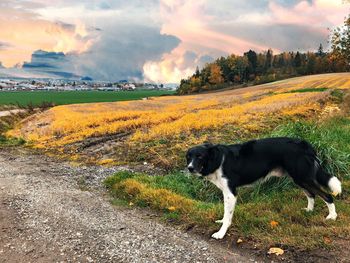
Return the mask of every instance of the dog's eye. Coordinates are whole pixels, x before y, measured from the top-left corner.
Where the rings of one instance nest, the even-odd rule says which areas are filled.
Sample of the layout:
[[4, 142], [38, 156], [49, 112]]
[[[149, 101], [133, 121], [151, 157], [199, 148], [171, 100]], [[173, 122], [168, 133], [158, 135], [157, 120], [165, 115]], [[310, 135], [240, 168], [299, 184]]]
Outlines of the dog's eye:
[[199, 154], [196, 156], [198, 159], [203, 159], [203, 156]]

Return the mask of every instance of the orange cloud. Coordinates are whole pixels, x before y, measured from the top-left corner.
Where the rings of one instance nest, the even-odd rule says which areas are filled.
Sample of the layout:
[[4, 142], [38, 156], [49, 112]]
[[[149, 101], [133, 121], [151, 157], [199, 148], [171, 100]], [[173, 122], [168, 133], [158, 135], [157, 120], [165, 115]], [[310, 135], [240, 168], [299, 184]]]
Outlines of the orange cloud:
[[202, 0], [177, 1], [171, 0], [162, 0], [161, 3], [160, 12], [163, 19], [162, 33], [175, 35], [188, 47], [192, 49], [193, 51], [198, 52], [208, 51], [208, 49], [217, 50], [223, 53], [242, 53], [250, 48], [257, 50], [263, 50], [269, 47], [259, 45], [227, 34], [211, 30], [209, 26], [210, 24], [215, 18], [205, 13], [205, 5], [206, 1]]
[[249, 49], [254, 49], [260, 51], [268, 48], [267, 46], [263, 46], [246, 41], [230, 35], [215, 31], [209, 28], [209, 24], [214, 18], [205, 13], [205, 5], [206, 1], [202, 0], [174, 1], [176, 0], [161, 0], [160, 5], [160, 15], [163, 21], [161, 33], [166, 34], [175, 35], [181, 40], [181, 44], [169, 54], [163, 55], [162, 59], [158, 61], [148, 61], [143, 67], [146, 80], [158, 82], [177, 82], [193, 73], [198, 64], [194, 63], [191, 65], [184, 65], [184, 56], [187, 51], [194, 51], [199, 57], [205, 55], [210, 55], [214, 57], [221, 55], [233, 53], [242, 53]]
[[17, 64], [21, 64], [25, 61], [30, 61], [31, 55], [35, 50], [42, 49], [48, 51], [62, 52], [66, 53], [71, 52], [75, 52], [80, 53], [88, 50], [91, 45], [93, 40], [87, 37], [87, 33], [83, 24], [79, 23], [75, 26], [56, 22], [52, 22], [40, 19], [34, 14], [27, 11], [19, 10], [13, 8], [3, 7], [1, 9], [0, 24], [0, 39], [6, 42], [8, 45], [4, 48], [0, 50], [0, 60], [5, 67], [11, 67]]
[[148, 81], [160, 83], [176, 83], [186, 76], [193, 74], [194, 70], [195, 70], [196, 64], [187, 65], [185, 61], [184, 57], [186, 49], [182, 43], [170, 53], [167, 53], [163, 55], [160, 61], [149, 61], [144, 64], [143, 69], [145, 80]]

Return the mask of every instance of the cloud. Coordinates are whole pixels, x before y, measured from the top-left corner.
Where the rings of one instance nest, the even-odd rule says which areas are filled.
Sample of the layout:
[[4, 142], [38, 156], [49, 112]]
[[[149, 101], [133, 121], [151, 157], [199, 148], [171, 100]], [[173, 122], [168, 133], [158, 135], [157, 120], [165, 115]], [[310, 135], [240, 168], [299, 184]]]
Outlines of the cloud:
[[[12, 5], [7, 6], [11, 12], [15, 12], [20, 18], [22, 25], [27, 24], [23, 30], [18, 26], [16, 30], [21, 36], [23, 43], [30, 43], [25, 33], [30, 31], [31, 36], [40, 39], [30, 47], [26, 47], [25, 55], [11, 60], [6, 55], [14, 52], [0, 54], [0, 59], [5, 62], [5, 66], [12, 66], [19, 62], [27, 61], [22, 65], [25, 71], [50, 73], [71, 72], [77, 75], [87, 75], [96, 79], [107, 80], [130, 79], [143, 80], [143, 66], [147, 61], [160, 59], [163, 54], [169, 52], [179, 44], [179, 39], [174, 36], [161, 33], [159, 22], [153, 15], [158, 6], [157, 1], [107, 1], [96, 4], [89, 1], [81, 1], [73, 3], [69, 1], [57, 1], [49, 5], [44, 1], [31, 1], [26, 3], [26, 8], [21, 11], [17, 9]], [[52, 52], [63, 52], [64, 59], [53, 61], [48, 58], [48, 54], [54, 54]], [[41, 49], [52, 53], [36, 52]], [[0, 32], [0, 38], [4, 34]], [[41, 4], [37, 6], [32, 3]], [[10, 19], [6, 17], [3, 21]], [[6, 40], [10, 38], [5, 36]], [[58, 70], [54, 72], [53, 68]]]
[[[349, 13], [350, 4], [343, 4], [341, 0], [263, 0], [259, 1], [219, 0], [214, 1], [204, 0], [105, 0], [99, 1], [83, 0], [79, 1], [57, 0], [53, 1], [37, 0], [5, 0], [0, 2], [0, 59], [6, 67], [21, 64], [26, 72], [62, 75], [90, 76], [96, 79], [107, 80], [130, 79], [160, 82], [176, 82], [192, 74], [197, 66], [201, 67], [215, 58], [233, 53], [240, 54], [250, 49], [261, 51], [271, 48], [276, 52], [294, 50], [313, 50], [322, 42], [325, 47], [328, 34], [327, 29], [343, 23], [343, 17]], [[36, 50], [43, 50], [50, 53], [41, 53]], [[52, 58], [58, 54], [58, 59]]]
[[105, 26], [99, 41], [92, 46], [91, 50], [72, 59], [75, 63], [75, 73], [91, 76], [96, 79], [115, 80], [124, 79], [137, 80], [142, 81], [144, 77], [143, 66], [147, 61], [160, 59], [163, 53], [169, 52], [179, 44], [179, 39], [173, 36], [164, 34], [160, 34], [160, 29], [156, 27], [151, 27], [140, 25], [120, 24], [117, 28]]
[[[312, 0], [307, 1], [293, 0], [267, 0], [257, 1], [223, 0], [212, 1], [206, 0], [160, 0], [160, 15], [162, 23], [162, 32], [176, 36], [181, 40], [181, 44], [169, 54], [164, 54], [160, 61], [148, 61], [144, 67], [145, 76], [150, 80], [157, 81], [176, 81], [192, 74], [196, 66], [201, 66], [210, 61], [212, 57], [226, 56], [231, 53], [242, 54], [250, 49], [260, 52], [271, 48], [276, 52], [298, 50], [302, 51], [315, 50], [321, 42], [326, 47], [329, 32], [327, 29], [343, 23], [344, 16], [348, 14], [350, 5], [344, 5], [341, 0], [330, 1], [326, 0]], [[192, 63], [187, 63], [189, 51], [191, 55], [196, 54], [196, 58], [191, 57]], [[199, 57], [208, 58], [205, 63]]]
[[238, 37], [249, 41], [253, 41], [260, 45], [272, 48], [277, 52], [280, 51], [313, 50], [317, 49], [320, 43], [327, 47], [328, 29], [324, 28], [317, 30], [305, 26], [289, 24], [285, 25], [277, 24], [249, 24], [243, 23], [225, 24], [221, 24], [218, 25], [214, 24], [210, 26], [215, 30], [219, 30], [224, 33], [229, 35], [233, 34]]
[[269, 1], [269, 8], [272, 14], [271, 19], [273, 23], [280, 24], [295, 24], [300, 25], [311, 28], [325, 28], [323, 27], [338, 25], [343, 22], [344, 16], [348, 14], [349, 10], [349, 4], [346, 9], [345, 6], [346, 6], [342, 0], [334, 0], [330, 1], [326, 0], [316, 0], [312, 1], [298, 1], [294, 6], [290, 7], [285, 7], [279, 4], [274, 1]]
[[[89, 49], [96, 36], [95, 32], [88, 32], [81, 23], [71, 24], [59, 21], [52, 22], [41, 18], [33, 12], [26, 9], [21, 9], [22, 5], [9, 4], [7, 1], [0, 4], [0, 39], [5, 40], [9, 45], [4, 49], [0, 49], [0, 59], [6, 67], [11, 67], [15, 65], [30, 60], [32, 53], [36, 50], [40, 49], [57, 52], [70, 52], [81, 53]], [[33, 3], [22, 2], [28, 7]]]
[[181, 40], [181, 44], [171, 52], [163, 55], [161, 59], [157, 61], [148, 61], [143, 68], [146, 76], [146, 80], [160, 82], [179, 82], [181, 78], [184, 78], [192, 74], [197, 66], [202, 66], [207, 62], [211, 60], [207, 58], [224, 56], [230, 53], [238, 53], [250, 48], [260, 50], [269, 48], [268, 47], [244, 40], [238, 38], [233, 35], [229, 35], [218, 31], [212, 30], [209, 25], [215, 22], [216, 16], [208, 12], [209, 1], [201, 0], [182, 0], [178, 1], [172, 0], [160, 0], [160, 15], [162, 22], [162, 28], [161, 32], [177, 36]]
[[208, 55], [201, 55], [192, 51], [186, 51], [183, 47], [181, 43], [179, 46], [170, 53], [164, 54], [160, 60], [156, 61], [149, 61], [144, 64], [143, 68], [145, 80], [150, 82], [167, 83], [178, 83], [180, 79], [193, 74], [197, 66], [201, 68], [207, 63], [211, 62], [215, 59]]
[[0, 51], [2, 49], [3, 50], [9, 48], [11, 45], [9, 43], [0, 41]]

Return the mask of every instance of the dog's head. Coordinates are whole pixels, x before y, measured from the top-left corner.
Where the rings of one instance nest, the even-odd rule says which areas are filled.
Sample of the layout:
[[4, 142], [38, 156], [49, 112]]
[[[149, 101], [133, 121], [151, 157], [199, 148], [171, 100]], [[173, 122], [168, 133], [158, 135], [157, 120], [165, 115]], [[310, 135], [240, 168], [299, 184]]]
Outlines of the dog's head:
[[222, 154], [219, 149], [217, 145], [207, 144], [197, 146], [193, 147], [188, 150], [186, 156], [187, 163], [187, 167], [190, 172], [194, 174], [198, 174], [200, 176], [205, 176], [212, 173], [221, 166], [222, 158]]

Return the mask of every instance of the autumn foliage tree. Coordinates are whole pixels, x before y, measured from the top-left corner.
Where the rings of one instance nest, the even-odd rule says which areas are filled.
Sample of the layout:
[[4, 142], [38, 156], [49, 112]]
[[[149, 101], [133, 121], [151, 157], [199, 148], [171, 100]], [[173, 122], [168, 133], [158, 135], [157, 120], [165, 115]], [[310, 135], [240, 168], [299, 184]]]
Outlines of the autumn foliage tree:
[[224, 79], [222, 75], [221, 67], [215, 63], [210, 65], [210, 71], [209, 82], [212, 84], [220, 84], [224, 82]]
[[336, 62], [341, 66], [345, 67], [345, 69], [349, 70], [350, 62], [350, 15], [344, 20], [344, 25], [333, 30], [333, 33], [331, 37], [332, 51], [331, 56], [332, 62]]

